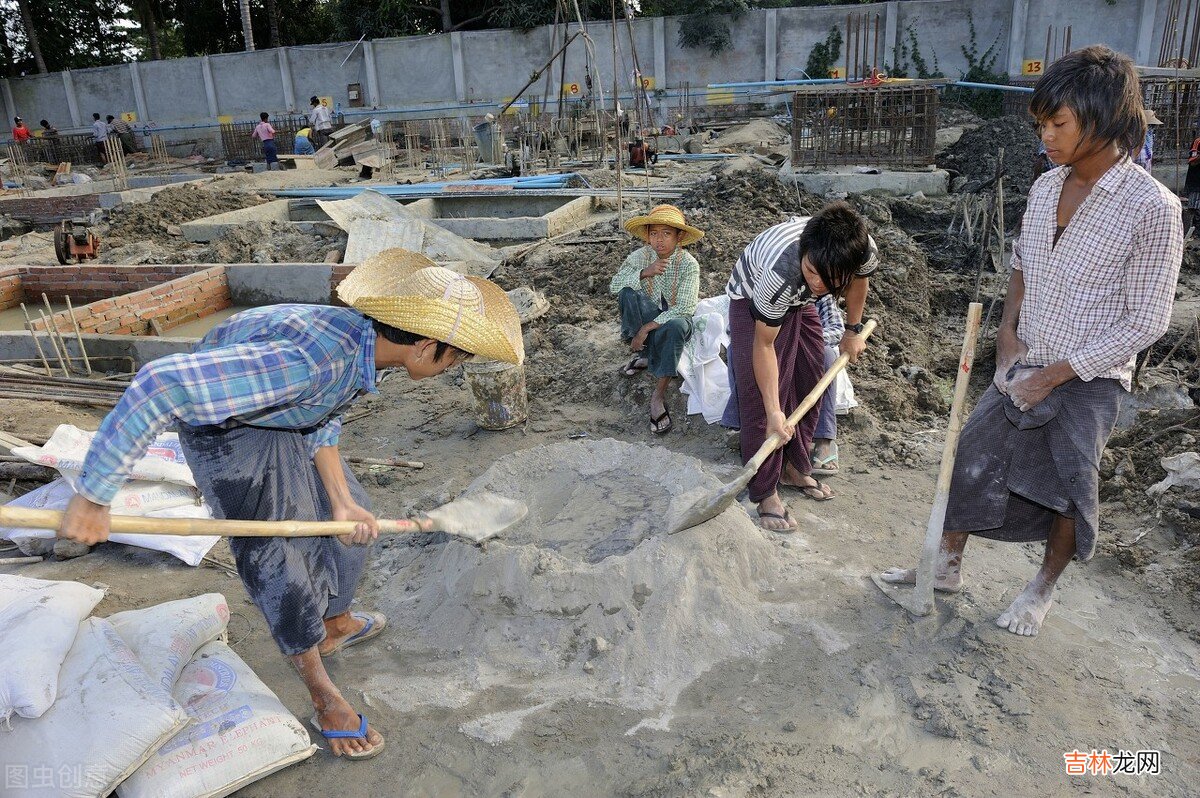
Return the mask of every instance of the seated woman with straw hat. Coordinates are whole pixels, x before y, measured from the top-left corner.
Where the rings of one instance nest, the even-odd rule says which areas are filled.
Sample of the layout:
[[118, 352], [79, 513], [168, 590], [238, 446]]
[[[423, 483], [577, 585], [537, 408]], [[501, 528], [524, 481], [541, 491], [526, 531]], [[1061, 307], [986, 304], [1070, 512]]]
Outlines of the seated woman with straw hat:
[[699, 265], [695, 258], [683, 248], [701, 239], [705, 233], [685, 223], [683, 213], [675, 206], [663, 204], [653, 208], [649, 214], [631, 219], [625, 223], [625, 230], [648, 243], [629, 255], [610, 282], [610, 293], [617, 295], [620, 311], [622, 339], [629, 343], [634, 354], [621, 371], [628, 377], [647, 369], [657, 380], [650, 404], [651, 432], [663, 435], [671, 429], [672, 422], [665, 404], [666, 390], [672, 378], [678, 376], [677, 367], [684, 345], [691, 334], [699, 289]]
[[473, 354], [518, 364], [524, 357], [517, 312], [501, 289], [487, 280], [462, 276], [413, 252], [388, 250], [357, 266], [338, 287], [337, 296], [350, 307], [286, 304], [251, 309], [235, 315], [208, 333], [191, 353], [168, 356], [145, 365], [100, 428], [86, 457], [78, 491], [68, 508], [58, 536], [90, 546], [109, 538], [109, 503], [158, 432], [174, 424], [197, 485], [216, 518], [248, 520], [348, 520], [358, 522], [355, 534], [338, 537], [231, 537], [230, 544], [244, 588], [265, 617], [271, 635], [304, 680], [316, 711], [313, 721], [337, 756], [363, 760], [381, 752], [385, 741], [349, 703], [328, 676], [321, 659], [378, 636], [387, 623], [383, 615], [349, 610], [378, 528], [368, 498], [338, 452], [341, 416], [359, 396], [376, 392], [376, 370], [400, 366], [415, 380], [437, 375]]

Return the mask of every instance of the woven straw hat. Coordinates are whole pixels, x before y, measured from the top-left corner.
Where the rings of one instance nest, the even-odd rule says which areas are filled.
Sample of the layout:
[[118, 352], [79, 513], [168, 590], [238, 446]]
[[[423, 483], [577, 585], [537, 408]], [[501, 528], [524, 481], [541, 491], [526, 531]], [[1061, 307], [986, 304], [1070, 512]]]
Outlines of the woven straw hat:
[[517, 364], [522, 363], [524, 354], [520, 322], [516, 310], [503, 290], [489, 280], [460, 274], [438, 265], [423, 255], [399, 248], [382, 251], [358, 265], [338, 286], [337, 295], [343, 302], [368, 316], [394, 327], [444, 342], [481, 357]]
[[635, 217], [627, 221], [624, 226], [627, 232], [643, 240], [648, 242], [646, 231], [648, 226], [657, 224], [671, 226], [683, 232], [679, 242], [679, 246], [687, 246], [699, 240], [706, 234], [702, 231], [685, 223], [682, 211], [673, 205], [665, 204], [654, 207], [647, 215]]

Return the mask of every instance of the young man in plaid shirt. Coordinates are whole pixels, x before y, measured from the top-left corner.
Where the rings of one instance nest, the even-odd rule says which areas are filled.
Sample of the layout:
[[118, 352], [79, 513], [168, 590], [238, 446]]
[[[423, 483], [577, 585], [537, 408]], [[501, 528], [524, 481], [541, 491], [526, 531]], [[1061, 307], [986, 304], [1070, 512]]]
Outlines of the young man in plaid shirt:
[[[1087, 562], [1097, 548], [1099, 462], [1123, 398], [1130, 389], [1135, 356], [1162, 336], [1168, 328], [1184, 243], [1178, 198], [1130, 160], [1144, 141], [1146, 124], [1138, 78], [1131, 60], [1100, 45], [1070, 53], [1052, 65], [1036, 87], [1030, 106], [1051, 160], [1061, 166], [1042, 175], [1031, 189], [1020, 238], [1013, 247], [1013, 269], [998, 337], [995, 378], [963, 429], [950, 494], [935, 588], [949, 593], [960, 590], [962, 554], [971, 534], [1009, 542], [1047, 541], [1042, 567], [996, 623], [1017, 635], [1036, 636], [1051, 606], [1054, 585], [1072, 557]], [[893, 568], [881, 575], [888, 582], [913, 582], [914, 569]]]

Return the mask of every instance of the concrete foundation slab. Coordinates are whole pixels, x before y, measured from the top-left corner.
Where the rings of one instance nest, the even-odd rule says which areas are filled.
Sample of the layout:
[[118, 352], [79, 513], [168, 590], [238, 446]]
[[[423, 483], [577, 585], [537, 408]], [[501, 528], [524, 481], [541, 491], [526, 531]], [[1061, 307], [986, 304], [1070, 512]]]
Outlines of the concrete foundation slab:
[[786, 164], [779, 172], [779, 179], [789, 183], [796, 183], [809, 192], [819, 195], [851, 193], [902, 196], [920, 192], [927, 196], [942, 196], [948, 193], [950, 175], [945, 170], [935, 169], [924, 171], [893, 171], [881, 170], [876, 173], [864, 173], [857, 171], [858, 167], [846, 167], [829, 171], [817, 172], [794, 170]]
[[[484, 241], [522, 241], [543, 239], [582, 228], [598, 210], [597, 199], [589, 197], [536, 197], [507, 195], [492, 197], [444, 197], [420, 199], [403, 205], [406, 211], [460, 237]], [[206, 243], [215, 239], [231, 228], [250, 222], [290, 223], [303, 232], [313, 232], [315, 223], [331, 223], [330, 217], [314, 200], [280, 199], [249, 208], [198, 219], [181, 225], [184, 238], [191, 242]]]

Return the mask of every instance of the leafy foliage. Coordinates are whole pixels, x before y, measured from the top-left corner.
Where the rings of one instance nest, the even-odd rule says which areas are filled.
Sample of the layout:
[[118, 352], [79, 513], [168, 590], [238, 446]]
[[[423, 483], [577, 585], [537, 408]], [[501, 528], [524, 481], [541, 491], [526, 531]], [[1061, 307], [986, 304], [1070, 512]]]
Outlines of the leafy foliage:
[[[967, 44], [959, 46], [969, 68], [962, 74], [962, 80], [981, 83], [1000, 84], [1008, 84], [1008, 76], [1004, 71], [996, 72], [995, 66], [1000, 54], [999, 50], [1000, 38], [999, 33], [986, 50], [980, 53], [976, 28], [973, 21], [973, 16], [968, 14], [969, 35]], [[1003, 99], [1000, 91], [981, 91], [948, 87], [944, 93], [946, 101], [965, 106], [981, 117], [994, 118], [1001, 115]]]
[[825, 41], [815, 44], [808, 58], [805, 71], [810, 78], [824, 78], [829, 77], [831, 71], [837, 64], [840, 57], [843, 38], [841, 30], [835, 26], [830, 29]]

